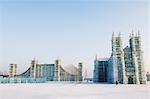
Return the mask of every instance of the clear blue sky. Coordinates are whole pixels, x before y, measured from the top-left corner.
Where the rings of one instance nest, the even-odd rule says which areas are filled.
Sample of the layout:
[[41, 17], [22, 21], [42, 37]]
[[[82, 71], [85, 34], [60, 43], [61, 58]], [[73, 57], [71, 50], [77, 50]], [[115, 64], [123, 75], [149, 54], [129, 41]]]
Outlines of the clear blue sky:
[[62, 64], [65, 66], [68, 64], [72, 64], [76, 65], [81, 60], [84, 64], [85, 68], [89, 71], [89, 75], [92, 75], [93, 64], [96, 53], [101, 58], [106, 57], [110, 57], [111, 51], [111, 37], [113, 30], [117, 35], [121, 31], [124, 42], [124, 46], [128, 45], [129, 34], [132, 30], [135, 32], [139, 30], [141, 31], [144, 54], [145, 61], [146, 69], [150, 69], [150, 52], [148, 52], [150, 49], [150, 39], [147, 37], [150, 37], [150, 19], [150, 2], [147, 0], [90, 0], [39, 0], [1, 0], [0, 3], [0, 71], [8, 71], [9, 65], [10, 63], [14, 63], [18, 64], [18, 71], [22, 72], [30, 66], [30, 62], [32, 58], [36, 57], [40, 63], [53, 63], [57, 56], [62, 60]]

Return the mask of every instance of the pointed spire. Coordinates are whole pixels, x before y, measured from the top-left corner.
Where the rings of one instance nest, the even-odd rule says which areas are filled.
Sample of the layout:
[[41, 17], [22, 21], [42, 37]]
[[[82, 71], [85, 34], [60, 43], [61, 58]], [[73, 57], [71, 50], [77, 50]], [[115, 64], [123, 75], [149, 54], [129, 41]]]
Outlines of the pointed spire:
[[97, 60], [97, 55], [96, 53], [95, 60]]
[[139, 29], [137, 33], [136, 31], [136, 37], [139, 37], [140, 35]]
[[116, 37], [115, 36], [114, 31], [112, 34], [112, 38]]
[[113, 31], [112, 36], [112, 41], [113, 41], [115, 37], [115, 33]]
[[136, 32], [136, 37], [138, 37], [138, 32]]
[[134, 36], [133, 31], [132, 29], [132, 32], [130, 34], [130, 38], [132, 38]]
[[114, 37], [114, 31], [112, 34], [112, 37]]

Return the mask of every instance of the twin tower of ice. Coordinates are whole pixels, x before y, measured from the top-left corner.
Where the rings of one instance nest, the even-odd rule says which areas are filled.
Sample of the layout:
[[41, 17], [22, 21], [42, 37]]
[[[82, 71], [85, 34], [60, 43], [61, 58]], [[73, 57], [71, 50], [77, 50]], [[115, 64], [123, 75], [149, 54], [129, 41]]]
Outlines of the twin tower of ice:
[[141, 46], [141, 37], [139, 32], [137, 32], [135, 36], [133, 33], [134, 32], [131, 32], [129, 40], [129, 46], [126, 46], [123, 50], [122, 41], [121, 35], [120, 32], [118, 36], [113, 35], [115, 34], [113, 32], [112, 39], [112, 53], [110, 58], [103, 60], [105, 59], [97, 59], [96, 57], [94, 64], [94, 82], [106, 82], [115, 83], [117, 80], [119, 83], [126, 84], [145, 84], [146, 82], [146, 77], [144, 64], [143, 59], [143, 52]]

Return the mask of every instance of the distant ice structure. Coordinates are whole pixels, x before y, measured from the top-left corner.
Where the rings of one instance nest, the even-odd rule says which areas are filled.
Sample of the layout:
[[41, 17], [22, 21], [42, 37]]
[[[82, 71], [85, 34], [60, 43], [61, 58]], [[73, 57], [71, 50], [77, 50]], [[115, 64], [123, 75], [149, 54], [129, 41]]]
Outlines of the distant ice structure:
[[12, 76], [6, 77], [2, 77], [1, 75], [0, 82], [1, 83], [42, 83], [50, 81], [80, 81], [80, 83], [83, 79], [82, 74], [82, 65], [81, 61], [78, 65], [78, 68], [72, 65], [71, 67], [66, 67], [67, 70], [66, 70], [63, 68], [59, 59], [55, 60], [55, 64], [38, 64], [38, 61], [34, 59], [31, 62], [31, 66], [24, 72], [19, 75], [16, 75], [16, 68], [15, 66], [17, 65], [12, 65], [11, 63], [10, 75]]

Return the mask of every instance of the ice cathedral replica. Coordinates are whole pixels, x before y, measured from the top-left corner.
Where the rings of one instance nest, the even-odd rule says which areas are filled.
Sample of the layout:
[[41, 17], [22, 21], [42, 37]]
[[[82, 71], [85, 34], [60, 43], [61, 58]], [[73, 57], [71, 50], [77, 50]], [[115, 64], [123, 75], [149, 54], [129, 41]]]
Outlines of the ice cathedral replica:
[[123, 84], [146, 84], [146, 77], [144, 64], [143, 59], [143, 52], [141, 46], [141, 37], [138, 31], [135, 36], [133, 33], [133, 32], [130, 34], [129, 45], [130, 46], [126, 46], [123, 50], [122, 41], [121, 34], [120, 34], [116, 37], [113, 32], [112, 39], [112, 53], [110, 58], [102, 58], [98, 59], [96, 56], [94, 63], [94, 82], [104, 82], [115, 83], [117, 82]]

